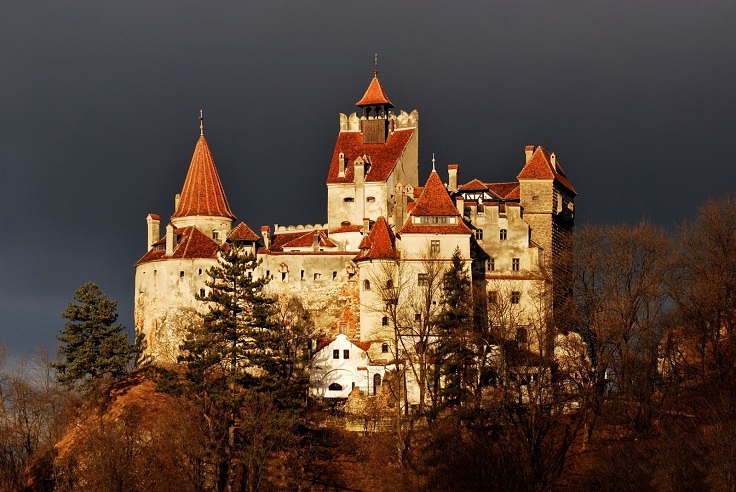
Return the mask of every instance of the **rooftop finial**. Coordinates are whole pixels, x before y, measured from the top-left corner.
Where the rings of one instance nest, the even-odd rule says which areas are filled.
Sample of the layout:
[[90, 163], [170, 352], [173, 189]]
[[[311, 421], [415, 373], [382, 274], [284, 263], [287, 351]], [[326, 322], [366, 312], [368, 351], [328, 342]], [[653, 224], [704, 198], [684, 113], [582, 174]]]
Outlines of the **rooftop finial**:
[[203, 110], [200, 109], [200, 118], [199, 116], [200, 122], [200, 136], [203, 136]]
[[435, 172], [436, 172], [435, 165], [435, 155], [433, 152], [432, 163], [433, 168], [432, 171]]
[[377, 76], [378, 72], [378, 54], [376, 53], [374, 53], [374, 76]]

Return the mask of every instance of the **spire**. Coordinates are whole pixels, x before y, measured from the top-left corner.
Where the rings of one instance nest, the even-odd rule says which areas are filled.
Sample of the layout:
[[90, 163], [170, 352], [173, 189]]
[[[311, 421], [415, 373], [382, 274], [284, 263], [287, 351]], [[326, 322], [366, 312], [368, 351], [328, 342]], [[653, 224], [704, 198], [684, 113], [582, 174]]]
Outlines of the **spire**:
[[432, 172], [435, 172], [436, 174], [435, 161], [435, 155], [433, 152], [432, 157]]
[[200, 118], [199, 116], [200, 122], [200, 136], [202, 136], [204, 135], [203, 130], [203, 111], [204, 110], [200, 109]]
[[196, 145], [188, 171], [177, 206], [172, 218], [202, 216], [207, 216], [235, 218], [230, 208], [207, 142], [203, 134], [203, 120], [200, 113], [200, 135]]
[[374, 76], [362, 98], [355, 104], [358, 106], [364, 108], [368, 106], [379, 106], [383, 107], [384, 111], [389, 108], [393, 108], [394, 106], [389, 99], [378, 78], [378, 56], [376, 52], [374, 55]]

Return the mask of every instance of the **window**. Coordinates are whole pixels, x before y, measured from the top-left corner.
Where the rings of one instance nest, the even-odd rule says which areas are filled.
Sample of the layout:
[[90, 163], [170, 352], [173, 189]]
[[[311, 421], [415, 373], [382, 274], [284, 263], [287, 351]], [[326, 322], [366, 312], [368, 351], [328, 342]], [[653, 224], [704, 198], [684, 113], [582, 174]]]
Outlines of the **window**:
[[345, 349], [344, 351], [343, 349], [343, 358], [345, 359], [349, 359], [350, 357], [350, 353], [349, 349]]
[[388, 326], [389, 324], [389, 318], [386, 316], [385, 315], [382, 319], [382, 326]]
[[440, 253], [440, 241], [438, 240], [432, 240], [431, 243], [430, 253], [436, 254]]
[[381, 375], [379, 374], [375, 374], [373, 379], [374, 387], [373, 395], [376, 395], [379, 387], [381, 387]]
[[266, 270], [266, 278], [269, 278], [270, 276], [270, 270]]
[[202, 274], [202, 270], [201, 267], [198, 271], [198, 274], [201, 275]]
[[366, 279], [363, 283], [363, 290], [371, 290], [371, 286], [370, 281]]
[[514, 304], [519, 304], [520, 300], [520, 295], [522, 294], [518, 291], [513, 291], [511, 294], [511, 303]]
[[500, 229], [499, 237], [501, 241], [506, 240], [507, 240], [507, 230], [505, 229]]
[[348, 324], [346, 323], [339, 323], [339, 333], [347, 335], [348, 333]]
[[219, 238], [219, 231], [213, 230], [212, 233], [212, 239], [214, 240], [218, 240]]
[[203, 288], [201, 289], [200, 289], [199, 293], [200, 297], [204, 297], [205, 295], [205, 289]]
[[418, 276], [418, 285], [421, 286], [427, 286], [428, 282], [428, 278], [426, 273], [419, 273]]
[[332, 278], [334, 281], [337, 277], [337, 271], [333, 271], [332, 274]]
[[386, 288], [388, 289], [392, 289], [393, 287], [393, 283], [392, 279], [388, 279], [386, 282]]
[[381, 347], [381, 352], [384, 353], [388, 353], [389, 349], [388, 343], [383, 343]]
[[281, 272], [281, 280], [282, 282], [286, 282], [287, 280], [287, 272]]
[[420, 313], [415, 313], [415, 321], [417, 322], [421, 322], [422, 317]]
[[339, 359], [339, 349], [334, 349], [333, 352], [333, 359]]
[[341, 385], [337, 383], [333, 383], [329, 385], [328, 389], [332, 391], [340, 391], [343, 389]]
[[316, 280], [320, 280], [321, 276], [321, 274], [319, 273], [315, 273], [313, 276], [313, 280], [318, 281]]
[[487, 260], [487, 271], [494, 271], [495, 269], [495, 259], [493, 258], [491, 258]]
[[368, 196], [366, 199], [366, 202], [369, 203], [374, 203], [376, 200], [376, 198], [372, 196]]
[[303, 270], [300, 271], [300, 276], [301, 280], [304, 280], [305, 276], [305, 271]]
[[183, 278], [184, 276], [184, 271], [180, 271], [180, 278]]
[[483, 229], [476, 229], [475, 232], [475, 238], [478, 240], [482, 240], [483, 238]]
[[519, 271], [520, 269], [520, 259], [518, 258], [513, 258], [512, 261], [512, 270], [515, 271]]
[[354, 198], [352, 197], [345, 197], [344, 200], [345, 203], [350, 203], [354, 202]]
[[526, 327], [517, 327], [516, 332], [516, 339], [517, 343], [522, 344], [527, 344], [528, 342], [528, 331]]
[[498, 295], [497, 291], [489, 291], [488, 294], [488, 302], [491, 304], [497, 304], [498, 300]]

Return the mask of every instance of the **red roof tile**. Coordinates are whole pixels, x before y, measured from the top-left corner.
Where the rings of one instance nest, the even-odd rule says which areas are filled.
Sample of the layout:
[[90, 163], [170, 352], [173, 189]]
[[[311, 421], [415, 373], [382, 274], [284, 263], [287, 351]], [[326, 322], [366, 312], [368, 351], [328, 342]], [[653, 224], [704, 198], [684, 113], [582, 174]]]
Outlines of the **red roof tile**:
[[152, 213], [151, 213], [149, 214], [148, 214], [147, 218], [149, 217], [154, 220], [160, 220], [160, 216], [156, 214]]
[[487, 187], [494, 193], [502, 198], [509, 200], [512, 199], [519, 199], [519, 182], [505, 182], [503, 183], [486, 183]]
[[363, 229], [363, 225], [349, 225], [347, 226], [342, 226], [329, 232], [330, 234], [334, 234], [352, 232], [359, 232]]
[[176, 211], [172, 217], [211, 216], [235, 218], [229, 206], [209, 148], [204, 136], [200, 136], [195, 148]]
[[258, 241], [260, 238], [260, 236], [250, 229], [244, 222], [240, 222], [235, 228], [231, 230], [227, 237], [231, 240], [250, 241]]
[[457, 224], [414, 224], [408, 221], [400, 231], [400, 234], [471, 234], [471, 231], [461, 218], [459, 219]]
[[393, 259], [398, 258], [398, 252], [395, 246], [395, 236], [388, 224], [383, 216], [379, 216], [368, 235], [363, 238], [360, 246], [361, 252], [353, 259], [356, 261], [367, 259]]
[[390, 107], [394, 107], [383, 88], [377, 76], [376, 72], [374, 76], [362, 98], [355, 104], [359, 107], [373, 105], [387, 105]]
[[166, 243], [165, 237], [153, 244], [155, 247], [146, 253], [136, 264], [137, 265], [157, 260], [178, 259], [216, 258], [219, 244], [195, 227], [190, 226], [176, 229], [176, 245], [173, 253], [170, 257], [165, 255], [165, 247], [160, 247]]
[[303, 230], [300, 236], [293, 238], [289, 241], [281, 244], [281, 248], [294, 247], [311, 247], [313, 244], [315, 233], [318, 235], [318, 244], [322, 247], [337, 247], [336, 244], [329, 239], [324, 231], [319, 231], [309, 230], [304, 232]]
[[[350, 132], [346, 131], [340, 132], [335, 146], [328, 176], [327, 183], [354, 183], [354, 163], [357, 158], [366, 155], [371, 166], [365, 177], [366, 182], [380, 182], [386, 180], [395, 167], [415, 129], [411, 128], [396, 130], [388, 134], [385, 144], [364, 144], [362, 134], [358, 132]], [[344, 176], [339, 176], [339, 155], [342, 151], [345, 158], [345, 171]]]
[[488, 189], [487, 185], [478, 179], [474, 179], [469, 182], [458, 187], [458, 191], [484, 191]]
[[551, 163], [551, 154], [541, 147], [538, 147], [517, 177], [517, 179], [553, 179], [561, 184], [571, 192], [575, 193], [574, 189], [564, 173], [558, 160], [554, 168]]
[[432, 171], [421, 193], [411, 214], [413, 216], [459, 216], [456, 206], [443, 184], [436, 171]]

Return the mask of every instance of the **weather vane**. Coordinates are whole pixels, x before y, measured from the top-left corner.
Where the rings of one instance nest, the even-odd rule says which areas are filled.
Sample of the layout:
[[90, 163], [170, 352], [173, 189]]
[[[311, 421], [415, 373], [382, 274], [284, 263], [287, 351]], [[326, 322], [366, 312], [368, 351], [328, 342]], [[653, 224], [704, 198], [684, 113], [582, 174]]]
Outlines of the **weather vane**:
[[203, 111], [204, 110], [200, 109], [200, 118], [199, 116], [200, 122], [200, 135], [203, 136]]
[[433, 168], [432, 171], [435, 172], [436, 172], [435, 165], [435, 155], [433, 152], [432, 157], [433, 155], [432, 160], [432, 164]]
[[378, 70], [378, 56], [377, 52], [375, 53], [374, 54], [374, 76], [377, 76]]

